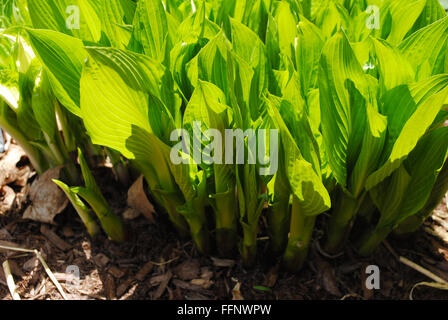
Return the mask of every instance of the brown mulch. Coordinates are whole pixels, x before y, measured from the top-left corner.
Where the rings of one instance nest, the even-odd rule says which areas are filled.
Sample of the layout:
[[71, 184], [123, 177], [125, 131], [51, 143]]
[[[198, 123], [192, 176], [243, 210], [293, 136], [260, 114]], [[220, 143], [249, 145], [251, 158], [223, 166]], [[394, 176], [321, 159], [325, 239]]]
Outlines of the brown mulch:
[[[341, 256], [334, 259], [323, 256], [316, 246], [312, 247], [307, 264], [299, 274], [291, 274], [281, 270], [277, 264], [267, 261], [267, 242], [261, 234], [257, 267], [251, 270], [244, 269], [241, 262], [200, 256], [190, 240], [181, 240], [172, 229], [164, 215], [155, 215], [155, 224], [143, 216], [126, 222], [129, 238], [123, 245], [112, 242], [102, 235], [93, 241], [87, 234], [80, 220], [70, 206], [55, 218], [56, 226], [22, 219], [22, 215], [27, 205], [22, 202], [14, 210], [0, 216], [0, 244], [13, 243], [25, 248], [38, 249], [61, 284], [70, 299], [165, 299], [188, 300], [210, 299], [214, 300], [233, 299], [260, 300], [270, 299], [315, 300], [336, 299], [409, 299], [409, 293], [416, 283], [432, 280], [398, 261], [397, 256], [403, 256], [448, 281], [448, 214], [445, 203], [441, 204], [434, 216], [420, 232], [404, 241], [389, 239], [387, 245], [382, 245], [371, 258], [359, 258], [350, 247]], [[0, 250], [0, 264], [8, 257], [19, 295], [23, 299], [63, 299], [34, 255]], [[121, 213], [126, 210], [127, 189], [114, 182], [110, 169], [100, 168], [95, 173], [105, 195], [116, 212]], [[366, 277], [365, 268], [369, 265], [377, 265], [381, 272], [381, 289], [368, 291], [363, 285]], [[448, 299], [448, 292], [426, 287], [420, 287], [414, 290], [413, 299]], [[9, 300], [11, 296], [5, 283], [3, 271], [0, 266], [0, 299]], [[74, 282], [68, 275], [68, 270], [79, 270], [79, 283]], [[319, 229], [326, 217], [322, 216], [315, 233], [316, 243], [321, 233]], [[15, 190], [20, 193], [21, 189], [14, 186]]]

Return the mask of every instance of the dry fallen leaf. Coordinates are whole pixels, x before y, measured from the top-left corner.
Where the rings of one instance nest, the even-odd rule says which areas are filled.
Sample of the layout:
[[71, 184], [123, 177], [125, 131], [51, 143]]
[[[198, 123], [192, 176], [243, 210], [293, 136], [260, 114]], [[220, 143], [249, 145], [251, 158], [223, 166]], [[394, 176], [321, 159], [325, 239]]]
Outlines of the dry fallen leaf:
[[29, 192], [29, 197], [31, 201], [31, 205], [26, 210], [23, 216], [23, 218], [45, 223], [53, 224], [54, 217], [65, 209], [68, 203], [68, 199], [64, 193], [56, 184], [52, 182], [52, 179], [58, 179], [61, 167], [56, 167], [45, 172], [34, 181]]
[[11, 210], [14, 204], [14, 202], [16, 198], [16, 194], [13, 189], [6, 185], [1, 188], [0, 186], [0, 215], [4, 214]]
[[241, 285], [238, 281], [237, 283], [233, 289], [232, 290], [232, 300], [244, 300], [244, 298], [241, 293], [240, 290]]
[[0, 186], [14, 182], [22, 176], [23, 172], [21, 174], [21, 169], [17, 165], [22, 159], [26, 157], [26, 154], [20, 146], [13, 144], [12, 143], [6, 154], [0, 161]]
[[135, 181], [128, 191], [128, 196], [127, 203], [129, 207], [140, 212], [153, 222], [153, 215], [155, 212], [154, 206], [152, 204], [148, 199], [144, 187], [144, 179], [143, 174]]
[[128, 191], [128, 196], [127, 203], [129, 207], [138, 211], [141, 213], [152, 222], [154, 223], [154, 219], [153, 215], [155, 212], [154, 207], [148, 199], [144, 190], [143, 177], [144, 176], [140, 176], [133, 184]]

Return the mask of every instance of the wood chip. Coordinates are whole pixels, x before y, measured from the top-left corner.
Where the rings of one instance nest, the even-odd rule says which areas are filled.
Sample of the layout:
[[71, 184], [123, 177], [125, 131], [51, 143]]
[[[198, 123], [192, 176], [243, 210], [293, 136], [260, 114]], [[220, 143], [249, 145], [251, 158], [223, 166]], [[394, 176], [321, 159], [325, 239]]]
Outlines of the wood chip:
[[67, 280], [72, 279], [72, 275], [70, 275], [66, 273], [61, 273], [55, 272], [53, 273], [56, 279], [61, 282], [67, 282]]
[[110, 260], [107, 256], [102, 253], [99, 253], [93, 257], [94, 262], [100, 267], [104, 267], [108, 264]]
[[317, 265], [318, 265], [318, 278], [324, 289], [329, 293], [335, 296], [342, 296], [342, 295], [337, 285], [335, 274], [333, 267], [327, 262], [323, 260], [320, 260]]
[[38, 257], [34, 256], [33, 257], [26, 261], [22, 267], [24, 271], [29, 272], [33, 271], [34, 270], [38, 267], [39, 263]]
[[41, 233], [53, 244], [59, 249], [63, 251], [67, 251], [72, 248], [72, 246], [63, 240], [46, 225], [42, 223], [40, 230]]
[[6, 228], [2, 228], [4, 229], [0, 229], [0, 240], [12, 240], [12, 237]]
[[275, 267], [271, 269], [266, 277], [264, 284], [266, 287], [270, 288], [274, 287], [277, 281], [278, 277], [278, 267]]
[[136, 290], [138, 286], [138, 283], [134, 284], [124, 295], [123, 294], [119, 300], [127, 300], [131, 297], [132, 297]]
[[203, 295], [198, 293], [193, 292], [185, 295], [185, 299], [191, 301], [206, 301], [211, 300], [211, 299]]
[[213, 281], [204, 279], [194, 279], [190, 281], [191, 284], [196, 285], [205, 289], [209, 289], [214, 283]]
[[234, 260], [224, 259], [217, 258], [213, 257], [211, 257], [212, 260], [214, 265], [217, 267], [224, 267], [229, 268], [233, 267], [236, 263]]
[[[209, 288], [208, 284], [206, 284], [207, 280], [201, 279], [195, 279], [190, 282], [186, 282], [178, 279], [173, 279], [172, 281], [173, 285], [177, 288], [185, 290], [198, 292], [205, 295], [209, 295], [212, 296], [213, 294], [212, 292], [207, 290]], [[202, 287], [203, 284], [206, 288]], [[213, 283], [213, 281], [210, 285], [210, 287]]]
[[214, 277], [214, 272], [209, 269], [211, 268], [207, 267], [203, 267], [202, 269], [201, 267], [201, 279], [210, 280]]
[[152, 271], [153, 267], [153, 263], [151, 262], [147, 262], [137, 273], [135, 276], [135, 279], [139, 281], [143, 281], [150, 272]]
[[175, 267], [174, 270], [173, 270], [176, 276], [185, 281], [187, 281], [195, 279], [199, 277], [200, 271], [200, 262], [195, 259], [191, 259], [193, 260], [188, 260]]
[[105, 291], [107, 299], [111, 300], [115, 300], [116, 298], [116, 292], [115, 281], [113, 277], [114, 276], [107, 274], [104, 283]]
[[163, 282], [166, 276], [164, 275], [166, 274], [160, 274], [162, 275], [157, 275], [150, 278], [147, 282], [149, 286], [149, 287], [153, 287], [158, 285]]
[[168, 271], [165, 275], [164, 273], [164, 278], [157, 289], [152, 296], [153, 299], [156, 300], [160, 298], [162, 296], [166, 289], [170, 280], [171, 280], [172, 276], [172, 275], [171, 271]]
[[187, 290], [196, 291], [201, 289], [201, 287], [197, 285], [193, 284], [177, 279], [173, 279], [172, 283], [177, 287], [182, 289]]
[[13, 275], [20, 277], [23, 277], [25, 275], [21, 268], [17, 265], [16, 261], [12, 260], [9, 260], [10, 269]]
[[62, 230], [64, 237], [68, 238], [72, 238], [71, 237], [75, 236], [75, 234], [71, 228], [67, 226], [64, 226], [63, 230]]
[[132, 277], [128, 278], [123, 282], [119, 285], [116, 291], [117, 296], [120, 297], [124, 295], [127, 290], [135, 281], [136, 280]]
[[109, 274], [110, 274], [116, 278], [118, 279], [122, 278], [125, 274], [125, 271], [122, 270], [115, 266], [111, 266], [108, 270]]

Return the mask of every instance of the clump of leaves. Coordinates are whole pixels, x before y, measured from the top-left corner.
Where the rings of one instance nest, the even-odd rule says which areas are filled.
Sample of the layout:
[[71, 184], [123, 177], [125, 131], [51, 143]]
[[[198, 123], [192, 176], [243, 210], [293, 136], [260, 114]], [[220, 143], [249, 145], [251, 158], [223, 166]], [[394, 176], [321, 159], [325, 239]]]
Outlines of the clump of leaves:
[[[234, 257], [238, 249], [246, 265], [253, 265], [257, 252], [260, 221], [266, 215], [271, 256], [281, 257], [288, 268], [296, 272], [303, 266], [313, 235], [316, 219], [323, 219], [326, 226], [324, 249], [331, 253], [340, 252], [349, 241], [364, 255], [370, 254], [391, 232], [404, 233], [416, 231], [447, 190], [446, 165], [448, 150], [447, 128], [442, 125], [448, 117], [448, 16], [438, 0], [303, 0], [291, 1], [253, 0], [137, 0], [68, 1], [28, 0], [19, 2], [18, 10], [21, 14], [4, 25], [0, 56], [3, 101], [0, 122], [24, 147], [38, 171], [57, 164], [64, 164], [75, 180], [78, 175], [69, 155], [78, 147], [86, 151], [96, 150], [90, 143], [104, 147], [118, 165], [123, 164], [119, 154], [144, 175], [153, 198], [165, 211], [181, 235], [190, 234], [200, 252], [208, 254], [217, 248], [221, 255]], [[98, 188], [88, 184], [86, 165], [80, 155], [86, 188], [70, 188], [59, 182], [92, 233], [96, 230], [77, 194], [86, 200], [97, 214], [104, 229], [111, 237], [121, 240], [121, 225], [114, 215], [104, 215], [107, 205]], [[224, 136], [228, 129], [238, 130], [242, 138], [223, 153], [218, 152], [218, 136]], [[22, 43], [28, 43], [35, 57], [29, 59], [23, 52], [9, 57]], [[255, 157], [250, 147], [255, 136], [267, 141]], [[278, 142], [278, 167], [272, 173], [267, 169], [271, 164], [275, 145], [267, 142]], [[236, 162], [240, 154], [254, 161]], [[56, 114], [63, 128], [56, 126]], [[352, 232], [355, 221], [360, 229]]]

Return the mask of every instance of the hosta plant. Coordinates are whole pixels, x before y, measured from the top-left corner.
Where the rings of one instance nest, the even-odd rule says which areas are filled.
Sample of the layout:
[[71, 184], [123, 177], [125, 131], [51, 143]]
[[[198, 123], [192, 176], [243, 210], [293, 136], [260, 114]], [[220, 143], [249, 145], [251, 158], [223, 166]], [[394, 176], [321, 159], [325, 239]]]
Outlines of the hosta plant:
[[[181, 236], [190, 235], [200, 253], [235, 257], [238, 250], [246, 266], [255, 264], [260, 234], [265, 233], [269, 236], [269, 257], [280, 257], [288, 269], [297, 271], [304, 265], [317, 226], [324, 231], [323, 250], [337, 254], [348, 244], [355, 246], [361, 255], [369, 255], [390, 233], [405, 234], [417, 230], [446, 192], [448, 139], [445, 123], [448, 117], [448, 16], [438, 0], [193, 0], [187, 1], [175, 0], [16, 0], [3, 7], [10, 18], [4, 19], [1, 43], [2, 85], [2, 125], [26, 149], [37, 171], [63, 163], [74, 179], [78, 176], [73, 152], [77, 146], [82, 149], [79, 158], [86, 187], [69, 187], [81, 181], [56, 181], [69, 198], [92, 234], [98, 231], [85, 200], [97, 215], [103, 228], [113, 239], [123, 240], [124, 232], [119, 220], [110, 209], [88, 170], [82, 154], [102, 147], [113, 161], [117, 175], [124, 182], [127, 178], [125, 163], [145, 176], [153, 202], [167, 214]], [[25, 43], [33, 55], [26, 59], [20, 45]]]

